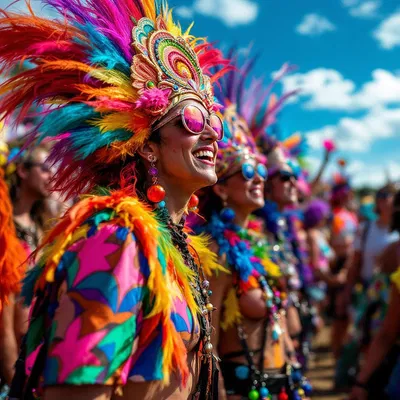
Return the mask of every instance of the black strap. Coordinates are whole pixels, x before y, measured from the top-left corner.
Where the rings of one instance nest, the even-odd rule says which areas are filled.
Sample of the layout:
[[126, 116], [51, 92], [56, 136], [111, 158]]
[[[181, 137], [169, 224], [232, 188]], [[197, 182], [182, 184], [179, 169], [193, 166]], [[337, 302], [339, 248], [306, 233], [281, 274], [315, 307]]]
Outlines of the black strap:
[[[258, 371], [255, 365], [253, 359], [254, 354], [252, 352], [249, 347], [246, 339], [246, 335], [241, 325], [237, 325], [239, 339], [243, 348], [245, 357], [250, 368], [252, 374], [259, 374], [259, 375], [263, 372], [264, 368], [265, 350], [267, 342], [267, 338], [268, 318], [265, 318], [263, 322], [264, 322], [263, 327], [263, 331], [261, 347], [260, 352], [261, 350]], [[257, 378], [261, 378], [263, 376], [258, 376]]]

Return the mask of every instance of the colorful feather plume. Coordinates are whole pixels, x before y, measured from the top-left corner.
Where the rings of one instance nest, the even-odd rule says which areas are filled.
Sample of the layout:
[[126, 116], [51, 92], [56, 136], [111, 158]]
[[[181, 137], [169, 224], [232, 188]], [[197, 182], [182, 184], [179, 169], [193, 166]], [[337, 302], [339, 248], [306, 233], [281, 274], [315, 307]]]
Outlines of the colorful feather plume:
[[164, 0], [45, 0], [45, 3], [55, 8], [61, 16], [57, 19], [51, 20], [35, 15], [27, 1], [28, 14], [17, 14], [0, 9], [0, 73], [6, 74], [25, 61], [29, 61], [31, 67], [15, 74], [0, 85], [0, 115], [6, 118], [18, 111], [15, 123], [19, 124], [27, 115], [32, 106], [45, 106], [40, 114], [38, 128], [30, 139], [40, 141], [50, 136], [58, 141], [50, 158], [59, 165], [54, 187], [70, 196], [82, 191], [89, 191], [98, 184], [107, 164], [120, 163], [126, 156], [134, 154], [136, 150], [149, 136], [152, 123], [186, 96], [196, 99], [213, 109], [213, 97], [211, 84], [220, 74], [210, 78], [204, 74], [217, 65], [227, 65], [220, 52], [201, 39], [197, 39], [190, 34], [190, 28], [184, 32], [173, 21], [171, 12]]

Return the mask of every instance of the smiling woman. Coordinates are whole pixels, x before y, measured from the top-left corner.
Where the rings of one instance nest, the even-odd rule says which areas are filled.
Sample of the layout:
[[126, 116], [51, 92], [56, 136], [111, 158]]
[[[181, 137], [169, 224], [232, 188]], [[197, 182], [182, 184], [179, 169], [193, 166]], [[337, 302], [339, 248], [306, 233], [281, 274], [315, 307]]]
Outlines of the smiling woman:
[[219, 268], [204, 239], [189, 236], [185, 226], [186, 213], [197, 206], [197, 199], [192, 192], [216, 182], [215, 161], [218, 140], [222, 139], [223, 128], [214, 103], [211, 77], [207, 75], [213, 65], [226, 64], [219, 52], [174, 24], [171, 13], [163, 1], [154, 0], [46, 0], [59, 14], [59, 19], [52, 20], [2, 11], [0, 22], [0, 62], [5, 73], [26, 58], [33, 64], [31, 69], [13, 76], [1, 84], [0, 115], [7, 117], [19, 109], [18, 120], [22, 120], [32, 103], [51, 104], [41, 116], [40, 131], [32, 134], [33, 142], [51, 136], [56, 142], [49, 159], [59, 166], [53, 183], [55, 188], [70, 197], [86, 194], [47, 235], [42, 244], [43, 256], [26, 280], [23, 292], [27, 305], [31, 304], [31, 320], [10, 395], [14, 398], [77, 399], [112, 399], [116, 393], [123, 394], [123, 399], [214, 398], [217, 371], [210, 341], [212, 311], [204, 273]]

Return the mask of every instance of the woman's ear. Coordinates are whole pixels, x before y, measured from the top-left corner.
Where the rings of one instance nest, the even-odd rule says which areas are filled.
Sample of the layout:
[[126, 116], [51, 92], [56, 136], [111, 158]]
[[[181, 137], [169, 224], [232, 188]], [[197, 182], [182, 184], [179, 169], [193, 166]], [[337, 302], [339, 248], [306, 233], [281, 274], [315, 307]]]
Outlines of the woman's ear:
[[225, 185], [216, 183], [212, 188], [213, 192], [219, 197], [220, 197], [223, 202], [226, 202], [228, 198], [228, 197]]
[[20, 179], [27, 179], [28, 175], [28, 172], [27, 168], [22, 164], [24, 163], [18, 163], [16, 168], [16, 172]]
[[143, 144], [138, 148], [137, 152], [140, 157], [145, 160], [148, 161], [152, 158], [157, 160], [159, 157], [159, 150], [158, 145], [152, 142], [148, 141], [147, 142]]

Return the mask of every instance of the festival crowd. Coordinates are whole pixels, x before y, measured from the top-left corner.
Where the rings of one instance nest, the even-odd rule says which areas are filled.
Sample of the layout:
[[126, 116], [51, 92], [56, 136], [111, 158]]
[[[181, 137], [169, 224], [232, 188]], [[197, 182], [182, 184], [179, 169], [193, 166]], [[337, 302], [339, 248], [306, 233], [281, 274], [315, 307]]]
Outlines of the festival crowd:
[[[330, 346], [336, 362], [334, 384], [350, 400], [400, 399], [400, 267], [400, 187], [390, 181], [374, 192], [361, 197], [352, 187], [345, 160], [338, 158], [334, 141], [325, 139], [320, 169], [312, 177], [308, 169], [306, 140], [298, 133], [286, 137], [277, 129], [280, 110], [295, 91], [277, 95], [277, 85], [293, 68], [285, 63], [270, 83], [253, 74], [256, 57], [244, 56], [234, 49], [226, 52], [182, 29], [163, 0], [46, 0], [60, 15], [55, 19], [0, 10], [0, 113], [3, 132], [8, 132], [0, 143], [0, 399], [23, 400], [195, 399], [200, 400], [299, 400], [313, 398], [312, 382], [307, 379], [315, 339], [328, 325], [331, 333]], [[327, 165], [337, 161], [335, 176], [327, 176]]]

